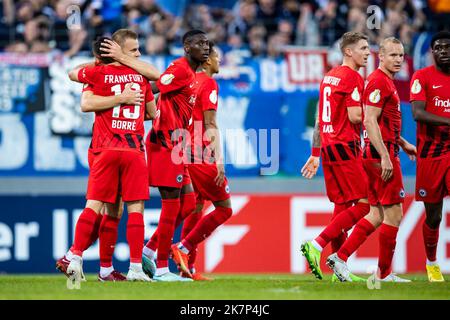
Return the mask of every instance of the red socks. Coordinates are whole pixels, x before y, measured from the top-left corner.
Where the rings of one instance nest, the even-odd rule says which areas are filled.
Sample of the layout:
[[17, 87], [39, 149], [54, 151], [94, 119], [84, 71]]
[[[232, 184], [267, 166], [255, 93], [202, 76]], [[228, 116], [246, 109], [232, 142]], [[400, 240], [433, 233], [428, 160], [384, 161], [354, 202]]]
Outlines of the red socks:
[[426, 223], [425, 220], [422, 227], [423, 235], [423, 237], [425, 248], [427, 259], [430, 261], [436, 261], [436, 253], [439, 236], [439, 227], [435, 229], [431, 229]]
[[[97, 214], [97, 216], [94, 225], [93, 231], [90, 238], [90, 241], [86, 248], [82, 248], [81, 252], [82, 251], [83, 252], [88, 249], [91, 245], [95, 243], [95, 242], [99, 237], [99, 231], [101, 223], [103, 216], [102, 214]], [[69, 250], [73, 253], [74, 248], [73, 245], [72, 246]]]
[[183, 246], [190, 251], [197, 245], [210, 235], [216, 228], [222, 224], [231, 217], [232, 213], [232, 209], [224, 207], [217, 207], [214, 211], [205, 216], [198, 222], [194, 228], [182, 241]]
[[[331, 243], [332, 253], [334, 253], [338, 251], [347, 238], [347, 232], [343, 232], [336, 238], [331, 240]], [[338, 215], [338, 214], [342, 212], [348, 208], [352, 206], [352, 203], [347, 203], [343, 204], [334, 204], [334, 209], [333, 214], [331, 220], [332, 222]]]
[[112, 266], [112, 264], [114, 249], [118, 236], [118, 228], [120, 219], [114, 218], [109, 216], [105, 214], [102, 219], [99, 232], [100, 246], [100, 251], [99, 249], [100, 257], [100, 266], [107, 268]]
[[81, 214], [77, 222], [75, 230], [75, 236], [73, 245], [72, 250], [73, 254], [81, 257], [84, 250], [86, 250], [92, 243], [92, 239], [95, 228], [96, 222], [98, 218], [98, 214], [93, 210], [89, 208], [85, 208]]
[[[198, 222], [202, 217], [202, 212], [197, 212], [199, 213], [190, 214], [184, 221], [181, 233], [181, 239], [184, 239], [194, 228]], [[197, 249], [197, 245], [193, 246], [190, 252], [189, 253], [188, 268], [191, 269], [194, 267], [195, 259], [196, 261]]]
[[158, 225], [157, 246], [158, 253], [157, 258], [157, 268], [163, 268], [168, 267], [168, 261], [170, 249], [175, 228], [176, 219], [180, 210], [180, 199], [178, 198], [176, 199], [162, 199], [162, 208], [160, 217]]
[[[180, 225], [183, 220], [187, 217], [195, 210], [196, 202], [196, 198], [195, 193], [189, 193], [187, 194], [182, 194], [180, 198], [180, 211], [177, 217], [174, 230]], [[147, 243], [146, 246], [154, 251], [156, 251], [158, 244], [158, 238], [159, 228], [157, 228], [153, 234], [151, 238]]]
[[359, 202], [357, 204], [339, 213], [337, 217], [330, 222], [330, 223], [315, 240], [323, 249], [331, 240], [338, 238], [342, 232], [346, 232], [347, 231], [369, 212], [371, 206], [367, 203], [363, 203]]
[[180, 210], [181, 220], [185, 219], [195, 210], [196, 206], [196, 197], [194, 192], [186, 194], [182, 194], [180, 200]]
[[130, 263], [142, 263], [142, 254], [144, 239], [144, 225], [143, 214], [137, 212], [133, 212], [128, 214], [128, 218], [126, 236], [129, 245], [130, 251]]
[[396, 242], [396, 238], [398, 230], [398, 227], [388, 225], [384, 223], [380, 226], [379, 237], [379, 258], [378, 265], [380, 272], [380, 278], [383, 279], [391, 273], [391, 268], [393, 255], [395, 250]]
[[375, 228], [369, 221], [364, 218], [361, 218], [354, 228], [350, 236], [347, 240], [337, 252], [338, 257], [344, 261], [347, 261], [350, 256], [364, 243], [368, 236], [374, 232]]

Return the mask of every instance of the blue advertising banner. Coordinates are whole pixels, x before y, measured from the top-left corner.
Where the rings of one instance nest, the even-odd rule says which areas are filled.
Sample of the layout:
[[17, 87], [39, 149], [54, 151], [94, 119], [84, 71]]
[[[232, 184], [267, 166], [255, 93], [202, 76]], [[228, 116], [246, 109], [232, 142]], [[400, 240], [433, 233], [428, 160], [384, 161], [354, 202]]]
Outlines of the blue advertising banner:
[[[222, 136], [227, 176], [281, 175], [298, 176], [300, 169], [310, 154], [310, 146], [318, 96], [317, 85], [307, 78], [316, 79], [317, 73], [301, 74], [303, 83], [294, 83], [289, 80], [288, 64], [285, 59], [246, 59], [233, 63], [230, 58], [216, 77], [219, 84], [219, 98], [218, 121]], [[0, 73], [6, 84], [15, 90], [0, 90], [0, 176], [84, 176], [88, 175], [87, 153], [94, 114], [80, 112], [81, 84], [70, 81], [66, 73], [77, 65], [90, 61], [90, 57], [75, 57], [71, 59], [51, 59], [47, 66], [27, 67], [10, 64]], [[403, 133], [411, 142], [415, 141], [415, 126], [408, 103], [402, 106], [403, 114]], [[175, 58], [167, 56], [142, 57], [162, 71]], [[402, 172], [406, 175], [414, 175], [414, 166], [405, 159]], [[147, 122], [145, 128], [150, 129], [151, 122]]]
[[[41, 196], [37, 197], [29, 196], [0, 196], [0, 202], [2, 206], [2, 213], [0, 217], [0, 273], [46, 273], [55, 272], [55, 262], [65, 254], [72, 244], [76, 222], [85, 205], [85, 198], [81, 196]], [[125, 272], [129, 269], [129, 249], [126, 240], [126, 231], [127, 215], [125, 211], [119, 226], [119, 236], [114, 255], [114, 265], [116, 269]], [[145, 227], [145, 240], [149, 239], [156, 228], [159, 218], [161, 204], [160, 197], [153, 197], [145, 205], [144, 219]], [[98, 241], [83, 253], [83, 267], [86, 272], [95, 273], [99, 271]], [[173, 238], [179, 239], [179, 229]]]

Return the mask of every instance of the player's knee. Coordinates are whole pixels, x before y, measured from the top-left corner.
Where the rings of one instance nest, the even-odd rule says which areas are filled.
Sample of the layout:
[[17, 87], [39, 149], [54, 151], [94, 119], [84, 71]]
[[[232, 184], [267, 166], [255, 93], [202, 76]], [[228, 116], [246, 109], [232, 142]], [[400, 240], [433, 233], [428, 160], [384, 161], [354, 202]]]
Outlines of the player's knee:
[[201, 203], [196, 203], [195, 209], [193, 213], [196, 214], [196, 213], [200, 213], [202, 212], [204, 207], [204, 203], [203, 202]]
[[116, 216], [119, 220], [122, 216], [124, 211], [124, 209], [123, 205], [120, 205], [117, 210], [117, 214]]
[[371, 224], [377, 227], [380, 226], [384, 219], [384, 215], [378, 212], [372, 212], [367, 216], [367, 220], [371, 222]]

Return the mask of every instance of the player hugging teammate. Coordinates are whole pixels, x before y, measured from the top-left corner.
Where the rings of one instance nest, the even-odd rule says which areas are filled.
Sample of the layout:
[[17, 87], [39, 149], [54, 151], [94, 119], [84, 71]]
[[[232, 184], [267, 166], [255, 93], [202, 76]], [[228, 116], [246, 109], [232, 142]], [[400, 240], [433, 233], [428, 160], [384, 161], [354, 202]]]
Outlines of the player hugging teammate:
[[[111, 39], [99, 39], [93, 47], [97, 62], [79, 66], [70, 72], [71, 80], [86, 83], [82, 96], [82, 111], [96, 111], [92, 142], [89, 153], [90, 172], [87, 197], [88, 202], [77, 223], [74, 244], [65, 256], [57, 261], [57, 268], [71, 278], [78, 281], [84, 278], [82, 267], [82, 254], [99, 236], [101, 266], [98, 280], [103, 281], [137, 280], [142, 281], [177, 281], [210, 280], [195, 271], [194, 265], [197, 245], [232, 215], [228, 184], [225, 175], [216, 116], [218, 101], [218, 86], [211, 76], [219, 71], [220, 56], [218, 52], [208, 40], [205, 33], [199, 30], [188, 31], [183, 37], [185, 56], [171, 63], [162, 75], [152, 66], [139, 60], [140, 54], [136, 35], [133, 31], [122, 29], [116, 32]], [[122, 198], [128, 207], [127, 239], [130, 246], [130, 268], [126, 278], [112, 268], [112, 257], [122, 210]], [[149, 198], [148, 185], [158, 187], [162, 198], [162, 209], [157, 231], [143, 250], [144, 226], [142, 216], [144, 201]], [[190, 163], [186, 158], [183, 141], [183, 129], [191, 134], [193, 145], [199, 140], [194, 137], [206, 133], [208, 142], [200, 138], [200, 148], [204, 148], [207, 161]], [[147, 166], [144, 161], [143, 125], [144, 118], [155, 119], [146, 140]], [[189, 217], [183, 227], [183, 241], [171, 247], [174, 230], [184, 219]], [[155, 84], [160, 94], [156, 109], [148, 79], [157, 80]], [[216, 209], [205, 217], [201, 216], [204, 200], [212, 201]], [[170, 256], [176, 261], [183, 276], [169, 272], [168, 261]], [[202, 124], [200, 133], [195, 132], [192, 122]], [[188, 164], [193, 172], [194, 191], [188, 169]]]

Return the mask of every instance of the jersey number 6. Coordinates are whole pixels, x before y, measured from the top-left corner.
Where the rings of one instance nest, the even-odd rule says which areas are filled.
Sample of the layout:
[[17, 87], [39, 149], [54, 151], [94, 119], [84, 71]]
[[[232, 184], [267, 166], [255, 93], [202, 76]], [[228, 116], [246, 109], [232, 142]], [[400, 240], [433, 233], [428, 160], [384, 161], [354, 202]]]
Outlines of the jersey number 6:
[[331, 107], [330, 102], [328, 99], [331, 93], [331, 87], [327, 86], [323, 88], [323, 101], [322, 120], [324, 122], [330, 122], [331, 120]]

